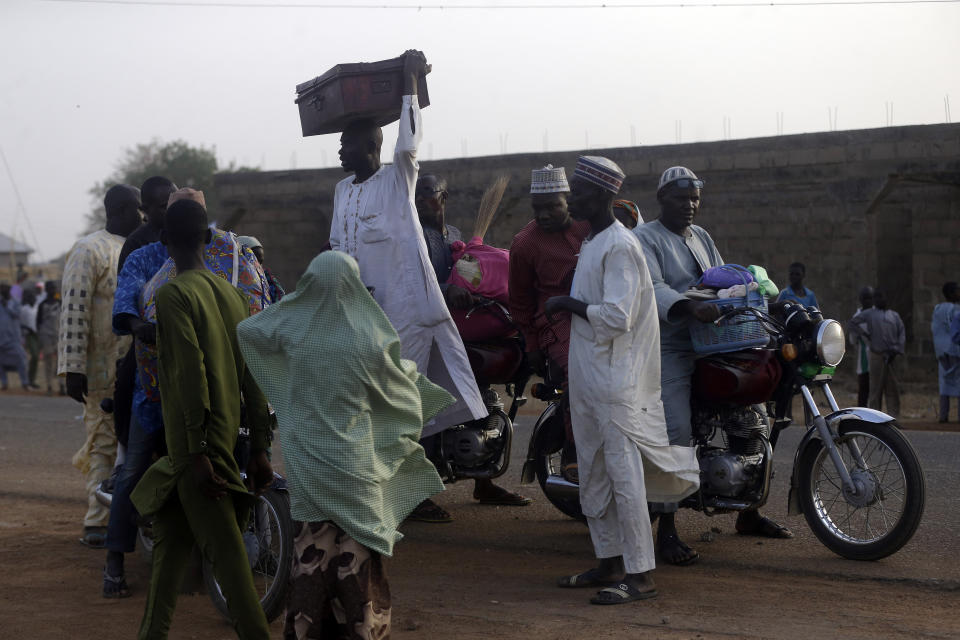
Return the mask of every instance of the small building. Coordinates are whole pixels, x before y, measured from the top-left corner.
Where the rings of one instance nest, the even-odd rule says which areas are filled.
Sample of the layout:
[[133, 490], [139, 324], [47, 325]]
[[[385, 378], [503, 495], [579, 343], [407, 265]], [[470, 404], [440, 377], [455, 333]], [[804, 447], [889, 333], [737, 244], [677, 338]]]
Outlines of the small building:
[[30, 254], [34, 252], [34, 249], [0, 232], [0, 280], [11, 282], [15, 280], [17, 272], [28, 264]]

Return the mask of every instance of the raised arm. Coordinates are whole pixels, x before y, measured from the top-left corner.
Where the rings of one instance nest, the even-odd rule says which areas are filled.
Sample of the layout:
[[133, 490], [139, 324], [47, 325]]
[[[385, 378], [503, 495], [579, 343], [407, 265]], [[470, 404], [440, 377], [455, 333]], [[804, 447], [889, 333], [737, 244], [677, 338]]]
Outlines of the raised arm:
[[429, 69], [424, 53], [414, 50], [408, 50], [404, 55], [404, 85], [398, 139], [394, 153], [394, 164], [412, 197], [415, 187], [419, 166], [416, 159], [417, 150], [422, 139], [421, 117], [418, 99], [418, 77]]

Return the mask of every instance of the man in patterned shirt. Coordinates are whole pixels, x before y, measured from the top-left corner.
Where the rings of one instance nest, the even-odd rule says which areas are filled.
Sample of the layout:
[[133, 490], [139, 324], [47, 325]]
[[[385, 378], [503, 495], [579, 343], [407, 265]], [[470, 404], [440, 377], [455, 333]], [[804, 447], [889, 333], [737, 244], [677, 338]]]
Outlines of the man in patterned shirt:
[[[528, 361], [539, 375], [549, 377], [554, 384], [566, 385], [571, 316], [566, 311], [556, 314], [552, 323], [546, 318], [544, 307], [549, 297], [569, 295], [582, 240], [589, 234], [589, 222], [572, 220], [567, 208], [568, 185], [563, 167], [557, 168], [548, 165], [542, 169], [532, 171], [531, 198], [534, 217], [514, 238], [510, 252], [509, 292], [511, 313], [515, 322], [525, 338]], [[565, 402], [566, 443], [563, 454], [563, 474], [570, 480], [576, 480], [576, 457], [568, 407]]]
[[114, 335], [111, 324], [114, 293], [116, 288], [118, 258], [125, 238], [141, 224], [139, 190], [128, 185], [115, 185], [105, 194], [106, 228], [81, 238], [69, 252], [62, 281], [62, 309], [59, 332], [58, 375], [66, 375], [66, 394], [82, 404], [86, 438], [84, 445], [74, 456], [72, 462], [84, 474], [88, 496], [88, 508], [84, 519], [83, 544], [98, 548], [103, 546], [110, 510], [97, 501], [95, 491], [100, 482], [109, 476], [115, 459], [117, 442], [111, 415], [101, 411], [100, 402], [113, 394], [117, 359], [121, 359], [129, 346], [129, 338]]

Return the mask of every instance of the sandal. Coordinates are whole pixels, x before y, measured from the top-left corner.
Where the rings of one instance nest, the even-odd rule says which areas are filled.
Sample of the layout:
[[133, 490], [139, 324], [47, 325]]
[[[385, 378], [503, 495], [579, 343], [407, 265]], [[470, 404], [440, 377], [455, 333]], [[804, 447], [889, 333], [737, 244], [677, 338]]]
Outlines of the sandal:
[[778, 539], [789, 539], [794, 537], [794, 534], [784, 525], [764, 516], [760, 516], [749, 526], [742, 525], [740, 517], [737, 518], [736, 529], [738, 534], [748, 536], [754, 536]]
[[649, 599], [657, 597], [658, 593], [656, 589], [645, 591], [641, 591], [631, 585], [624, 583], [620, 583], [613, 586], [600, 590], [595, 596], [590, 599], [590, 604], [603, 605], [608, 605], [621, 604], [633, 601]]
[[[686, 566], [696, 563], [700, 558], [700, 554], [686, 544], [675, 534], [666, 535], [662, 540], [658, 537], [657, 550], [663, 560], [669, 564], [677, 566]], [[666, 548], [680, 551], [682, 555], [672, 557], [667, 557], [664, 552]]]
[[616, 584], [614, 580], [598, 578], [597, 573], [597, 569], [591, 569], [582, 573], [563, 577], [558, 580], [557, 586], [563, 588], [605, 587], [609, 585]]
[[431, 523], [447, 523], [452, 522], [453, 518], [449, 513], [430, 499], [426, 499], [418, 505], [414, 509], [407, 518], [407, 520]]
[[113, 599], [117, 599], [130, 597], [131, 593], [125, 579], [125, 575], [113, 576], [109, 575], [105, 567], [103, 573], [103, 589], [102, 594], [104, 598]]
[[107, 529], [106, 527], [101, 527], [94, 526], [90, 527], [84, 527], [83, 531], [83, 535], [80, 539], [81, 543], [88, 547], [96, 549], [100, 549], [104, 548], [106, 539]]
[[516, 506], [526, 506], [532, 503], [532, 499], [509, 491], [501, 487], [493, 486], [494, 491], [492, 495], [481, 496], [475, 488], [473, 495], [474, 499], [479, 501], [480, 504], [487, 505]]

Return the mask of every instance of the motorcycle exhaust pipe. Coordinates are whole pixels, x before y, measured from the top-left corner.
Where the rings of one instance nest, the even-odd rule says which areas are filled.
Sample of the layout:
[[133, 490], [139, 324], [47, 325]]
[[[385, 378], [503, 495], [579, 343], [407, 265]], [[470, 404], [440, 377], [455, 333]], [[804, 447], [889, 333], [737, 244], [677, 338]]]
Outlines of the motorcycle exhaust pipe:
[[552, 475], [547, 478], [544, 488], [545, 494], [552, 498], [579, 501], [579, 485], [569, 482], [561, 477]]

